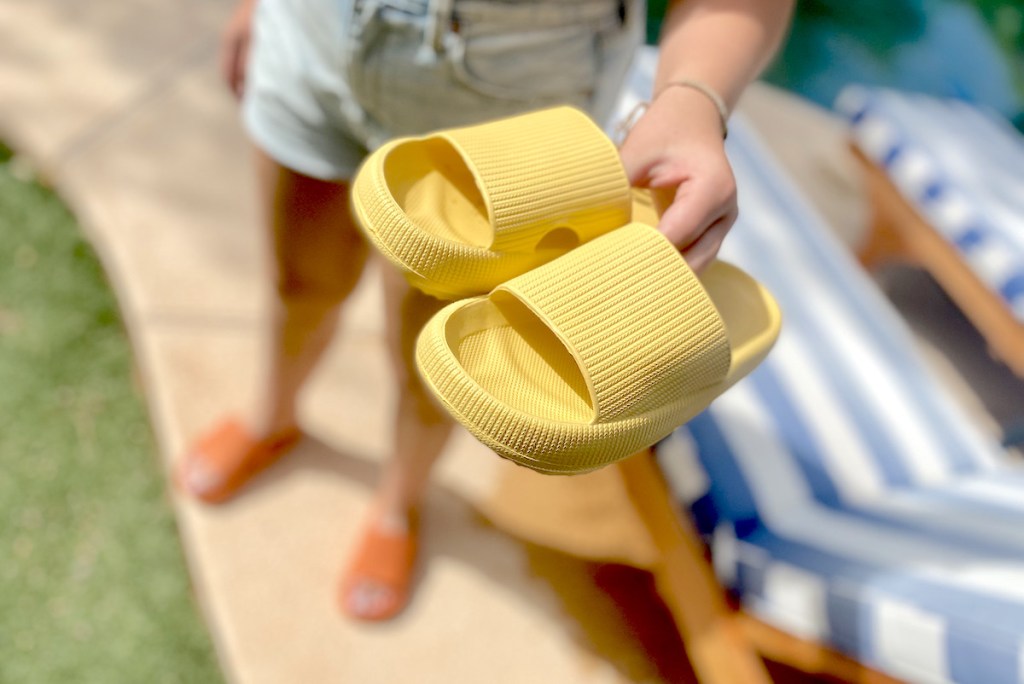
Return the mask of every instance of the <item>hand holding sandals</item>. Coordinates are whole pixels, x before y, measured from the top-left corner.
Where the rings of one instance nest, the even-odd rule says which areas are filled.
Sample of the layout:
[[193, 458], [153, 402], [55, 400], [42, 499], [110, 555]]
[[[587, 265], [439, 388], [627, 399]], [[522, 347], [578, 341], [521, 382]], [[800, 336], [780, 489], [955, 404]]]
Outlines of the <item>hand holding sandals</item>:
[[416, 363], [425, 384], [445, 409], [475, 436], [501, 456], [541, 472], [569, 474], [601, 468], [656, 443], [701, 410], [763, 360], [777, 336], [781, 317], [771, 295], [740, 269], [712, 260], [698, 279], [673, 244], [654, 228], [659, 218], [643, 193], [632, 190], [613, 144], [586, 115], [567, 106], [387, 144], [369, 157], [353, 183], [353, 210], [366, 236], [417, 288], [455, 301], [428, 321], [417, 341]]
[[712, 101], [694, 88], [669, 87], [651, 102], [632, 128], [620, 148], [621, 159], [631, 185], [651, 189], [660, 216], [659, 231], [681, 251], [691, 268], [700, 273], [713, 260], [738, 214], [736, 183], [724, 149], [722, 117]]

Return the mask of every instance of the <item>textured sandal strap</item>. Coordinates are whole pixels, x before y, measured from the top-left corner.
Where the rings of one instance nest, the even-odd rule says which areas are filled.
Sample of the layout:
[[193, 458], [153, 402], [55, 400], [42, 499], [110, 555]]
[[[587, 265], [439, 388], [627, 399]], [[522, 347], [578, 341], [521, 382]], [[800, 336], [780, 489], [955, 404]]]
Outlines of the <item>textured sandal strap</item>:
[[546, 322], [574, 356], [591, 390], [597, 424], [629, 412], [660, 406], [722, 381], [730, 366], [730, 350], [724, 323], [701, 284], [675, 248], [652, 227], [634, 223], [598, 238], [549, 263], [513, 279], [498, 288], [512, 294]]
[[570, 226], [585, 240], [629, 222], [631, 213], [631, 195], [628, 181], [613, 143], [583, 112], [569, 107], [559, 107], [489, 123], [446, 131], [440, 134], [457, 148], [473, 173], [488, 208], [495, 234], [491, 248], [497, 251], [530, 250], [549, 232], [559, 226]]

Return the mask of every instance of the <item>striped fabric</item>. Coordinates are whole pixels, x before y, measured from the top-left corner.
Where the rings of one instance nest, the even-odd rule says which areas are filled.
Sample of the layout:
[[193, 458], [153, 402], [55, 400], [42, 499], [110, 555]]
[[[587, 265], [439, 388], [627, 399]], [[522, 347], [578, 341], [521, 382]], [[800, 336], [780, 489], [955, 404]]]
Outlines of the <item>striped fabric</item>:
[[1024, 321], [1024, 138], [1004, 119], [966, 103], [895, 91], [852, 86], [841, 92], [835, 106], [850, 119], [854, 139], [865, 154], [885, 170], [900, 191], [936, 229], [958, 248], [976, 275], [994, 291], [1000, 294], [1019, 320]]
[[[741, 121], [734, 121], [729, 146], [740, 190], [741, 218], [726, 242], [723, 256], [746, 268], [773, 291], [784, 311], [784, 328], [779, 343], [763, 366], [659, 448], [660, 462], [675, 489], [691, 503], [701, 529], [711, 535], [718, 571], [754, 614], [793, 633], [822, 640], [865, 663], [909, 681], [993, 684], [1024, 681], [1024, 471], [1007, 463], [999, 447], [979, 434], [923, 365], [904, 322], [783, 177]], [[701, 496], [695, 486], [702, 481], [709, 486]]]
[[[727, 145], [739, 185], [740, 219], [725, 243], [722, 256], [747, 269], [773, 292], [783, 309], [784, 325], [779, 343], [762, 366], [658, 447], [658, 459], [668, 480], [712, 544], [716, 570], [723, 583], [737, 592], [749, 612], [791, 633], [825, 642], [863, 663], [907, 681], [994, 684], [1024, 682], [1024, 469], [1009, 463], [1003, 450], [978, 432], [919, 358], [908, 327], [784, 175], [739, 116], [733, 118]], [[650, 73], [642, 60], [633, 82], [635, 92], [643, 92]]]

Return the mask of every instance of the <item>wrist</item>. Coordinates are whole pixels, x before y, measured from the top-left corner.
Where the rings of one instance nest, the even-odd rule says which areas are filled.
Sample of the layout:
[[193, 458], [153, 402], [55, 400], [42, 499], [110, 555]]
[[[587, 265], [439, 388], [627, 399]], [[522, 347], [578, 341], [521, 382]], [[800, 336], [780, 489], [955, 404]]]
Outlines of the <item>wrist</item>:
[[676, 139], [681, 135], [691, 140], [698, 139], [710, 144], [716, 144], [720, 146], [724, 144], [723, 128], [719, 112], [713, 103], [699, 92], [686, 89], [678, 88], [662, 94], [656, 100], [639, 102], [617, 126], [612, 138], [619, 146], [623, 145], [635, 127], [641, 127], [649, 131], [657, 131], [658, 138], [663, 140]]
[[662, 85], [656, 92], [652, 99], [652, 103], [656, 102], [664, 97], [670, 97], [677, 100], [681, 98], [690, 101], [690, 106], [695, 106], [694, 97], [702, 99], [713, 108], [717, 116], [723, 139], [727, 138], [728, 128], [729, 109], [721, 95], [709, 85], [699, 80], [683, 78], [669, 81]]

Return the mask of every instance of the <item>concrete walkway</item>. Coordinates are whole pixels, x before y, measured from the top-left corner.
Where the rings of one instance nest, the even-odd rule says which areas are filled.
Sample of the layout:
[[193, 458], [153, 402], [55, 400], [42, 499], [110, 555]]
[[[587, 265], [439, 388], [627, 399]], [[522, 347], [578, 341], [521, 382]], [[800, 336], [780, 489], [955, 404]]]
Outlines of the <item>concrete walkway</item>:
[[[627, 504], [613, 468], [582, 479], [544, 478], [507, 465], [460, 432], [441, 467], [428, 504], [424, 565], [411, 608], [392, 624], [368, 627], [347, 622], [335, 611], [334, 594], [339, 571], [356, 534], [386, 447], [391, 391], [383, 352], [377, 277], [371, 272], [344, 314], [344, 330], [304, 397], [302, 419], [309, 436], [294, 456], [268, 472], [239, 501], [212, 511], [172, 496], [197, 593], [229, 681], [247, 684], [346, 682], [656, 682], [665, 678], [666, 669], [608, 591], [599, 590], [593, 558], [642, 565], [650, 559], [648, 542]], [[249, 153], [231, 101], [216, 74], [217, 37], [231, 7], [230, 0], [0, 0], [0, 135], [63, 193], [86, 228], [115, 286], [130, 332], [164, 463], [168, 465], [192, 434], [250, 395], [259, 356], [263, 303], [267, 294]], [[987, 406], [1006, 407], [1005, 396], [1024, 397], [997, 369], [981, 379], [965, 379], [941, 353], [937, 362], [984, 425], [992, 426]], [[849, 219], [858, 201], [815, 169], [819, 159], [787, 159], [797, 176], [801, 168], [831, 217]], [[916, 299], [907, 308], [932, 313], [938, 336], [949, 343], [950, 312], [932, 296], [930, 308]], [[994, 384], [997, 398], [986, 402], [969, 388]], [[977, 340], [967, 334], [964, 353], [977, 357]], [[793, 119], [762, 117], [778, 127]], [[642, 592], [630, 596], [630, 604], [645, 601]], [[752, 109], [773, 107], [771, 96]]]
[[[344, 332], [303, 397], [302, 421], [309, 435], [294, 457], [267, 473], [237, 502], [212, 510], [172, 496], [196, 591], [228, 680], [245, 684], [297, 682], [582, 682], [660, 681], [659, 670], [611, 597], [597, 588], [591, 559], [610, 558], [642, 563], [647, 547], [611, 472], [588, 479], [585, 498], [561, 491], [557, 481], [514, 470], [461, 433], [445, 459], [429, 498], [423, 566], [416, 599], [400, 620], [371, 628], [346, 622], [334, 607], [336, 582], [370, 496], [385, 449], [392, 398], [383, 348], [376, 273], [369, 273], [344, 315]], [[231, 8], [230, 0], [0, 0], [0, 136], [64, 195], [88, 232], [116, 289], [131, 337], [164, 464], [168, 465], [192, 434], [250, 395], [259, 356], [261, 322], [267, 287], [255, 207], [250, 152], [216, 68], [218, 34]], [[564, 535], [545, 523], [571, 514], [587, 516], [592, 524]]]

